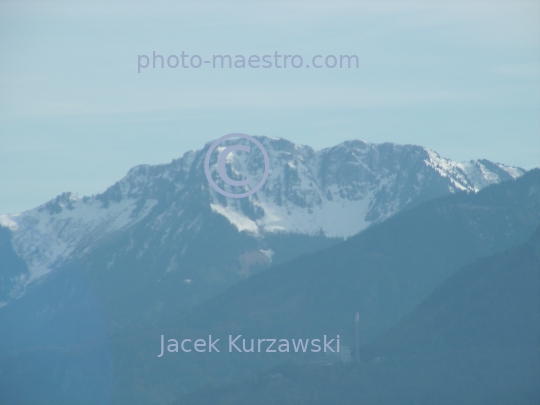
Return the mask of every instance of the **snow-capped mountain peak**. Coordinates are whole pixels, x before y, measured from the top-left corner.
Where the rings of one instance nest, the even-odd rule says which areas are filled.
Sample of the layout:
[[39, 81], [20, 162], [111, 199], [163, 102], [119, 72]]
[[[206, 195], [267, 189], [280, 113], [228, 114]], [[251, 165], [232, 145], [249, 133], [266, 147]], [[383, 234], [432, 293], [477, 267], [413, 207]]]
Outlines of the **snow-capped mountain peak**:
[[[86, 254], [96, 247], [126, 232], [132, 232], [139, 223], [146, 228], [141, 237], [164, 244], [180, 240], [189, 241], [213, 214], [223, 217], [238, 230], [261, 241], [270, 234], [294, 234], [346, 238], [359, 232], [371, 224], [382, 221], [409, 206], [434, 197], [457, 192], [475, 192], [491, 184], [521, 176], [525, 170], [483, 160], [458, 163], [441, 157], [435, 152], [419, 146], [388, 143], [376, 144], [353, 140], [320, 151], [279, 138], [256, 137], [267, 150], [270, 160], [270, 171], [267, 181], [257, 193], [242, 199], [226, 198], [209, 186], [204, 173], [204, 159], [211, 142], [200, 151], [190, 151], [168, 164], [152, 166], [144, 165], [133, 167], [125, 177], [101, 194], [82, 198], [67, 192], [37, 208], [21, 213], [0, 216], [0, 225], [10, 228], [13, 234], [12, 244], [15, 251], [28, 265], [29, 273], [22, 276], [15, 291], [21, 292], [26, 284], [38, 279], [64, 263]], [[252, 178], [251, 186], [260, 180], [264, 171], [263, 155], [253, 147], [251, 153], [235, 152], [228, 155], [225, 168], [232, 179]], [[217, 185], [230, 192], [237, 193], [250, 188], [227, 185], [216, 175], [217, 155], [228, 143], [248, 141], [229, 140], [216, 149], [209, 165]], [[179, 249], [168, 261], [167, 269], [174, 267], [179, 255], [185, 254], [187, 245], [174, 247]], [[271, 260], [270, 249], [261, 249], [260, 260]], [[143, 255], [148, 243], [143, 242], [138, 255]]]

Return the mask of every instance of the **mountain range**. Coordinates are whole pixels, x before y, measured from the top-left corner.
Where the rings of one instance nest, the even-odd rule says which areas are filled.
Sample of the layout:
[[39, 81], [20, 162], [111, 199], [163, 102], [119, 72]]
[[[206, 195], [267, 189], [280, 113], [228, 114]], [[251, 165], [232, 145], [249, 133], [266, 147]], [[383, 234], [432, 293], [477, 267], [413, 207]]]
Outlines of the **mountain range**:
[[[251, 356], [234, 355], [196, 357], [190, 356], [181, 357], [182, 361], [153, 359], [157, 336], [212, 335], [241, 335], [247, 338], [275, 337], [292, 339], [340, 335], [342, 346], [354, 347], [354, 316], [357, 311], [360, 316], [360, 342], [364, 348], [395, 326], [464, 266], [482, 258], [527, 242], [540, 223], [540, 170], [533, 170], [517, 179], [490, 186], [474, 194], [461, 193], [437, 198], [408, 209], [340, 243], [271, 267], [234, 285], [186, 313], [179, 313], [150, 329], [133, 329], [124, 337], [119, 336], [114, 345], [116, 351], [127, 352], [123, 345], [130, 341], [129, 352], [141, 354], [136, 358], [126, 359], [123, 368], [131, 371], [130, 380], [145, 381], [149, 374], [160, 377], [178, 390], [187, 392], [198, 386], [212, 382], [227, 383], [244, 380], [278, 364], [315, 361], [309, 354], [280, 353]], [[149, 391], [141, 390], [138, 395], [151, 399], [157, 394], [149, 387]], [[138, 399], [128, 394], [132, 389], [127, 385], [120, 389], [132, 402]], [[151, 371], [139, 372], [143, 363]], [[387, 357], [375, 351], [373, 357]]]
[[481, 403], [533, 405], [540, 402], [540, 226], [529, 241], [519, 246], [470, 263], [451, 276], [414, 310], [401, 321], [363, 348], [360, 362], [329, 365], [282, 365], [260, 373], [249, 381], [235, 385], [217, 388], [206, 387], [183, 397], [177, 404], [188, 405], [241, 405], [245, 404], [276, 405], [286, 403], [318, 405], [345, 404], [477, 404]]
[[[191, 356], [177, 360], [156, 358], [159, 335], [226, 333], [292, 337], [325, 333], [342, 335], [343, 344], [352, 346], [352, 318], [357, 310], [362, 317], [361, 340], [364, 346], [394, 327], [461, 267], [470, 262], [525, 242], [540, 222], [540, 170], [528, 171], [482, 160], [463, 163], [452, 162], [423, 147], [351, 141], [320, 151], [275, 138], [258, 137], [270, 156], [270, 175], [263, 189], [246, 199], [226, 198], [209, 186], [204, 173], [204, 158], [211, 143], [199, 151], [193, 151], [167, 165], [137, 167], [101, 195], [79, 198], [68, 193], [25, 213], [1, 216], [0, 239], [0, 375], [7, 382], [0, 386], [12, 398], [23, 398], [25, 403], [84, 404], [100, 403], [169, 404], [184, 394], [213, 381], [221, 383], [240, 381], [284, 361], [309, 361], [292, 356], [244, 358]], [[264, 169], [262, 155], [235, 153], [227, 158], [226, 169], [231, 179], [260, 178]], [[221, 188], [239, 191], [215, 178]], [[211, 159], [212, 170], [218, 159]]]
[[[37, 208], [17, 214], [0, 215], [0, 224], [12, 232], [11, 249], [26, 263], [27, 269], [5, 278], [0, 297], [0, 306], [20, 296], [30, 287], [67, 268], [85, 267], [98, 276], [100, 284], [110, 284], [109, 276], [122, 273], [126, 280], [135, 272], [145, 279], [144, 286], [160, 290], [166, 282], [181, 285], [182, 307], [190, 307], [262, 268], [326, 246], [348, 237], [405, 209], [428, 199], [451, 193], [476, 192], [488, 185], [519, 177], [525, 170], [483, 160], [459, 163], [443, 158], [431, 150], [414, 145], [372, 144], [360, 141], [350, 141], [320, 151], [282, 139], [258, 137], [270, 156], [270, 174], [264, 187], [254, 195], [244, 199], [226, 198], [211, 188], [205, 178], [203, 164], [210, 142], [201, 150], [188, 152], [170, 164], [133, 167], [125, 177], [101, 194], [81, 198], [70, 193], [65, 193]], [[260, 178], [265, 165], [261, 153], [236, 152], [228, 156], [226, 168], [232, 178]], [[234, 188], [217, 177], [216, 181], [223, 189], [234, 192]], [[132, 290], [134, 295], [142, 286], [134, 285]], [[207, 254], [208, 246], [212, 246], [212, 254]], [[217, 164], [214, 156], [212, 168]]]

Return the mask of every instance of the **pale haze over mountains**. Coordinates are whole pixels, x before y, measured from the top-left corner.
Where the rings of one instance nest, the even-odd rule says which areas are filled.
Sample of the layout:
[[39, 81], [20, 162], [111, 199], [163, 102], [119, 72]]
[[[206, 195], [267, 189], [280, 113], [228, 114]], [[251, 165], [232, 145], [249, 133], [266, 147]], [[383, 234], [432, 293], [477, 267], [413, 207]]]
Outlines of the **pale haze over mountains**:
[[[190, 152], [168, 164], [136, 167], [102, 194], [81, 198], [68, 193], [28, 212], [1, 216], [0, 249], [0, 393], [15, 401], [32, 404], [44, 398], [55, 404], [129, 403], [134, 404], [171, 404], [206, 384], [241, 382], [288, 359], [308, 365], [309, 358], [259, 357], [156, 357], [160, 335], [193, 337], [232, 333], [297, 338], [331, 333], [340, 335], [344, 346], [353, 347], [352, 318], [357, 310], [362, 318], [360, 344], [368, 344], [398, 323], [461, 267], [479, 258], [525, 242], [540, 222], [539, 170], [529, 171], [483, 160], [459, 163], [443, 158], [435, 152], [419, 146], [350, 141], [319, 151], [278, 138], [258, 137], [270, 156], [270, 174], [264, 188], [246, 199], [225, 198], [208, 184], [203, 165], [210, 142], [202, 150]], [[255, 185], [264, 171], [262, 154], [254, 148], [250, 154], [234, 152], [227, 157], [226, 171], [232, 179], [250, 178]], [[229, 192], [244, 192], [224, 183], [216, 174], [214, 180]], [[472, 398], [482, 393], [469, 388], [462, 395]], [[214, 174], [217, 159], [214, 155], [209, 163]], [[507, 373], [522, 373], [521, 369], [508, 368]], [[337, 393], [331, 383], [327, 394]], [[380, 382], [393, 380], [388, 374]]]
[[[190, 151], [169, 164], [135, 167], [121, 180], [99, 195], [81, 198], [68, 192], [37, 208], [17, 214], [0, 215], [0, 224], [11, 229], [13, 249], [27, 264], [29, 270], [12, 279], [10, 291], [0, 299], [4, 304], [23, 293], [27, 285], [58, 269], [85, 258], [115, 241], [117, 248], [101, 257], [101, 265], [113, 270], [125, 264], [125, 257], [146, 260], [156, 283], [169, 274], [199, 261], [196, 239], [207, 232], [224, 239], [239, 232], [251, 242], [224, 258], [229, 273], [221, 284], [226, 285], [251, 273], [253, 269], [303, 253], [306, 249], [299, 246], [290, 254], [275, 239], [295, 235], [318, 240], [321, 247], [327, 245], [334, 238], [346, 238], [407, 208], [431, 198], [458, 192], [475, 192], [491, 184], [519, 177], [526, 170], [484, 160], [459, 163], [443, 158], [433, 151], [415, 145], [371, 144], [358, 140], [348, 141], [319, 151], [278, 138], [258, 137], [270, 155], [270, 176], [262, 189], [247, 199], [225, 198], [210, 187], [204, 176], [203, 161], [210, 142], [202, 150]], [[227, 169], [232, 178], [252, 178], [254, 183], [261, 177], [264, 165], [261, 153], [254, 148], [254, 153], [236, 152], [228, 156]], [[185, 283], [200, 283], [199, 270], [185, 273]], [[217, 217], [225, 218], [219, 231], [209, 224]], [[217, 179], [219, 185], [233, 193], [239, 190]]]

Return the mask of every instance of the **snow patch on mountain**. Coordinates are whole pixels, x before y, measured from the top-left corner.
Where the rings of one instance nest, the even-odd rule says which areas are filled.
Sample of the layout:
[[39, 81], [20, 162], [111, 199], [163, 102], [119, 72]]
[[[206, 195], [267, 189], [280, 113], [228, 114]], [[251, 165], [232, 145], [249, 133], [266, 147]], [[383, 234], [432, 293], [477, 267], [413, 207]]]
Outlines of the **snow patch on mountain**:
[[0, 226], [2, 226], [8, 228], [13, 231], [17, 231], [19, 227], [17, 223], [13, 218], [16, 218], [19, 214], [10, 215], [8, 214], [1, 214], [0, 217]]
[[352, 200], [337, 198], [332, 201], [321, 197], [321, 202], [306, 209], [293, 204], [276, 205], [268, 198], [254, 202], [254, 205], [260, 207], [266, 215], [256, 221], [256, 225], [264, 232], [273, 232], [296, 233], [311, 235], [323, 234], [328, 237], [338, 237], [345, 238], [355, 234], [369, 225], [365, 218], [374, 193], [369, 193], [364, 199]]
[[239, 232], [246, 231], [254, 234], [258, 234], [258, 227], [256, 223], [240, 213], [234, 210], [229, 207], [224, 207], [220, 205], [216, 204], [210, 204], [212, 211], [217, 213], [223, 216], [233, 225], [237, 228]]
[[[475, 161], [460, 163], [449, 160], [428, 149], [412, 145], [372, 144], [361, 141], [348, 141], [334, 147], [315, 152], [309, 146], [297, 145], [282, 139], [260, 138], [269, 154], [271, 170], [266, 183], [262, 189], [242, 202], [220, 196], [215, 190], [210, 190], [212, 211], [226, 217], [240, 232], [245, 231], [259, 236], [269, 233], [279, 232], [347, 238], [361, 231], [371, 224], [386, 219], [402, 209], [441, 179], [446, 181], [446, 193], [465, 192], [475, 192], [491, 184], [520, 176], [525, 170], [484, 161]], [[254, 183], [262, 176], [263, 166], [261, 159], [253, 158], [249, 153], [228, 154], [229, 173], [237, 179], [248, 178], [255, 179]], [[230, 186], [221, 182], [220, 186], [230, 193], [244, 192], [250, 189]], [[215, 172], [215, 165], [210, 168]]]
[[129, 199], [118, 202], [112, 202], [108, 208], [104, 208], [102, 202], [95, 198], [81, 199], [71, 194], [63, 194], [56, 199], [35, 209], [14, 215], [3, 215], [2, 224], [8, 224], [13, 231], [13, 246], [16, 253], [26, 261], [30, 276], [23, 281], [26, 284], [49, 273], [52, 267], [76, 252], [81, 254], [91, 249], [104, 235], [119, 231], [125, 226], [130, 225], [144, 217], [158, 201], [149, 199], [141, 209], [137, 209], [140, 204], [137, 200]]
[[[83, 198], [67, 193], [37, 208], [18, 214], [0, 216], [0, 224], [13, 230], [13, 249], [28, 265], [30, 276], [20, 282], [26, 283], [38, 279], [60, 264], [91, 251], [97, 245], [145, 220], [144, 238], [155, 238], [163, 244], [169, 243], [171, 233], [181, 241], [180, 234], [191, 235], [200, 232], [208, 211], [224, 217], [240, 232], [245, 232], [256, 238], [263, 238], [266, 233], [291, 233], [347, 238], [407, 207], [412, 202], [459, 191], [475, 192], [491, 184], [521, 176], [524, 170], [482, 160], [459, 163], [443, 158], [434, 151], [415, 145], [373, 144], [357, 140], [344, 142], [334, 147], [316, 151], [308, 146], [295, 144], [281, 138], [257, 137], [267, 150], [270, 160], [270, 173], [264, 186], [256, 193], [245, 199], [226, 198], [210, 187], [204, 174], [204, 157], [212, 142], [207, 143], [202, 150], [186, 152], [183, 157], [166, 164], [153, 166], [143, 165], [132, 168], [126, 176], [102, 194]], [[264, 173], [264, 159], [256, 147], [251, 153], [233, 152], [227, 158], [226, 169], [230, 177], [236, 179], [251, 178], [255, 185]], [[238, 193], [249, 189], [230, 186], [215, 177], [215, 182], [229, 192]], [[149, 247], [144, 243], [141, 249], [131, 254], [142, 256]], [[213, 156], [210, 164], [212, 173], [216, 172], [217, 157]], [[173, 271], [178, 265], [175, 258], [164, 271]], [[135, 249], [134, 241], [125, 253]], [[171, 227], [179, 219], [181, 226]], [[187, 246], [182, 246], [181, 257]]]

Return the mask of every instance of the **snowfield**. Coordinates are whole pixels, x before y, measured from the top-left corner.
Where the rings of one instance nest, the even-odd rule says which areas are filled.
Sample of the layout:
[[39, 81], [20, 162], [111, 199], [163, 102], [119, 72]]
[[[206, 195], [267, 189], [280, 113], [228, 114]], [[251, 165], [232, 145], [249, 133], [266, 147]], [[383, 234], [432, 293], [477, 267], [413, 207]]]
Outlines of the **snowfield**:
[[[308, 146], [295, 144], [281, 138], [257, 137], [270, 155], [270, 172], [267, 182], [259, 192], [245, 199], [226, 198], [210, 187], [204, 175], [203, 160], [211, 141], [201, 150], [188, 152], [181, 158], [164, 165], [134, 167], [125, 177], [102, 194], [83, 198], [67, 193], [37, 208], [20, 213], [0, 215], [0, 225], [9, 228], [13, 234], [12, 244], [15, 251], [28, 265], [29, 275], [21, 276], [17, 290], [22, 292], [27, 284], [39, 279], [61, 264], [88, 252], [111, 236], [130, 228], [142, 220], [150, 220], [152, 232], [162, 232], [168, 219], [181, 216], [187, 208], [189, 197], [196, 198], [201, 212], [187, 221], [177, 233], [200, 228], [204, 210], [224, 217], [240, 232], [245, 232], [256, 238], [264, 238], [265, 234], [281, 232], [347, 238], [361, 231], [374, 222], [379, 222], [395, 214], [413, 202], [455, 192], [475, 192], [491, 184], [521, 176], [525, 170], [483, 160], [459, 163], [440, 157], [436, 152], [415, 145], [372, 144], [357, 140], [345, 142], [334, 147], [316, 151]], [[230, 177], [239, 179], [250, 177], [255, 185], [265, 169], [261, 153], [236, 152], [228, 156], [226, 166]], [[214, 179], [227, 191], [237, 193], [244, 191]], [[212, 173], [216, 172], [217, 157], [213, 157], [211, 164]], [[164, 242], [172, 230], [168, 229], [160, 237]], [[271, 258], [270, 250], [263, 253]]]

